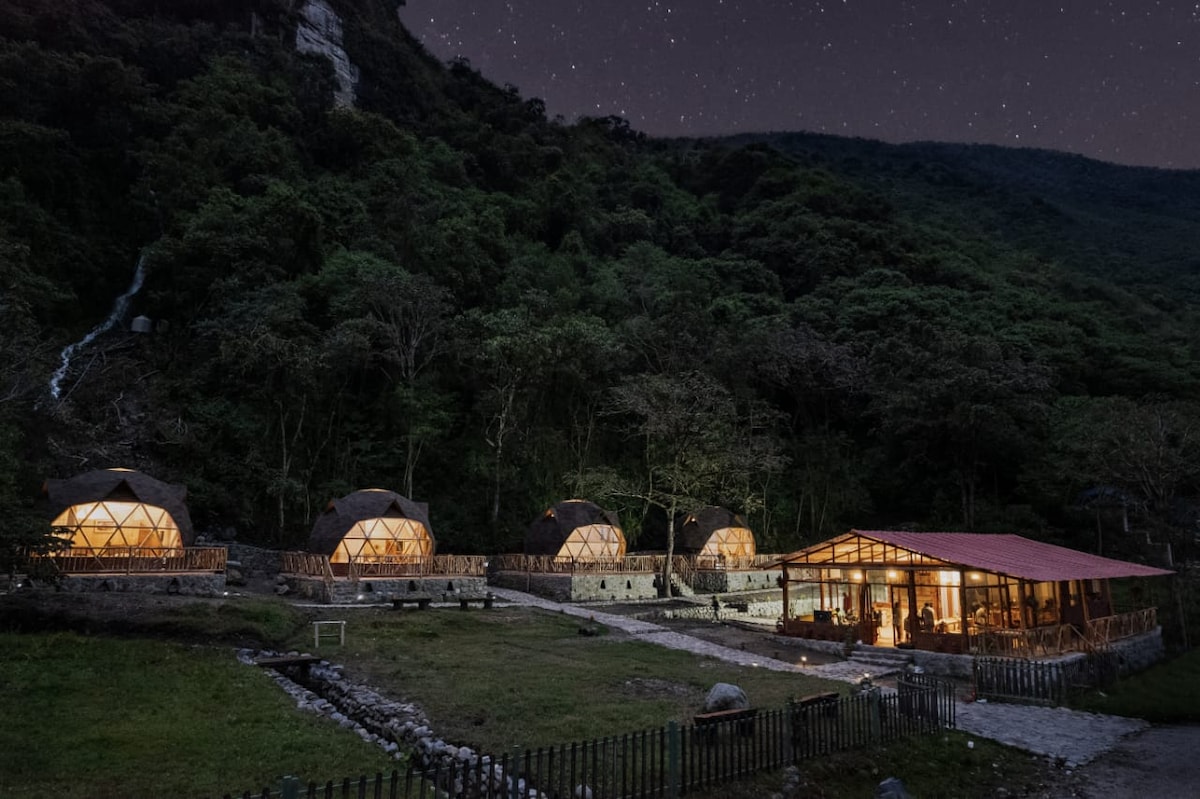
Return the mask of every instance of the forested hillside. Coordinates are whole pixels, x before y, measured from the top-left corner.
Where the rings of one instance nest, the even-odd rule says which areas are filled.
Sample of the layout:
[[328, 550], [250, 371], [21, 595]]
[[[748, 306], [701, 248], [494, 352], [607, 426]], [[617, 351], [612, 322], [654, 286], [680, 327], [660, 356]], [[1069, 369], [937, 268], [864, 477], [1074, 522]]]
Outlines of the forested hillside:
[[[1145, 540], [1192, 547], [1198, 511], [1200, 174], [1123, 168], [1045, 152], [939, 145], [894, 146], [797, 134], [718, 141], [650, 141], [618, 119], [548, 120], [540, 101], [488, 83], [466, 63], [437, 64], [397, 22], [394, 0], [328, 0], [343, 20], [345, 50], [361, 73], [354, 108], [334, 106], [335, 75], [327, 58], [296, 53], [297, 3], [281, 0], [9, 0], [0, 7], [0, 492], [3, 532], [12, 540], [33, 529], [32, 503], [43, 478], [124, 465], [188, 486], [196, 526], [268, 545], [298, 546], [327, 500], [359, 487], [387, 487], [428, 503], [441, 551], [511, 551], [538, 511], [564, 496], [588, 496], [615, 509], [641, 546], [660, 546], [663, 509], [722, 503], [749, 514], [763, 551], [784, 551], [854, 526], [1006, 531], [1132, 557]], [[54, 398], [49, 389], [63, 349], [102, 322], [141, 262], [146, 278], [120, 323], [74, 354]], [[136, 314], [156, 321], [153, 334], [129, 332]]]

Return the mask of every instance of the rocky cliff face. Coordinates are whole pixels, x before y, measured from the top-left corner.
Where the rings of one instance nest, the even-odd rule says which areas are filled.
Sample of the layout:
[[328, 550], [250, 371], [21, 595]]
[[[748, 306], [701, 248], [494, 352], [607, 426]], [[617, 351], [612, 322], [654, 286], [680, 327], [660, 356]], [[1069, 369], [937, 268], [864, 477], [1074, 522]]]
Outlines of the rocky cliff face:
[[296, 33], [296, 47], [298, 51], [323, 55], [333, 64], [339, 88], [335, 93], [335, 102], [341, 106], [353, 106], [355, 102], [355, 87], [359, 78], [359, 70], [350, 60], [343, 46], [343, 32], [341, 19], [325, 0], [307, 0], [300, 9], [300, 18]]

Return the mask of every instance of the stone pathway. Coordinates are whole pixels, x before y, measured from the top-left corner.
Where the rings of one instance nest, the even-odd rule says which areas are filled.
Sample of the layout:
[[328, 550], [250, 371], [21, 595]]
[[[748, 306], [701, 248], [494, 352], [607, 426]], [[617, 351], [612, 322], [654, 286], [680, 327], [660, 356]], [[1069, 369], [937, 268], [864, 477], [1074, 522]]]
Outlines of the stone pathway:
[[[1080, 766], [1113, 749], [1126, 737], [1147, 729], [1150, 725], [1142, 720], [1080, 712], [1067, 709], [984, 702], [960, 702], [957, 706], [957, 727], [960, 731], [990, 739], [1037, 754], [1061, 760], [1069, 768]], [[493, 594], [509, 603], [536, 607], [585, 619], [626, 632], [640, 639], [669, 648], [687, 651], [741, 665], [785, 672], [798, 672], [846, 682], [857, 682], [863, 675], [863, 664], [849, 661], [803, 667], [724, 646], [672, 631], [653, 623], [601, 611], [591, 607], [556, 602], [509, 589], [491, 588]]]

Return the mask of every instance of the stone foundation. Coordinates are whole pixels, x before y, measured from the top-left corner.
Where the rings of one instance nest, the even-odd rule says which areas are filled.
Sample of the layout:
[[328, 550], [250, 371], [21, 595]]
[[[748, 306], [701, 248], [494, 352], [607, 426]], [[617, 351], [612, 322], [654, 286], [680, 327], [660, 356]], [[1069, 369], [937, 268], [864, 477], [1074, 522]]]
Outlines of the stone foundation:
[[452, 601], [460, 595], [476, 596], [483, 595], [486, 590], [486, 579], [480, 576], [400, 577], [378, 578], [361, 578], [355, 581], [347, 578], [337, 578], [333, 581], [332, 594], [327, 591], [324, 581], [314, 577], [288, 576], [286, 580], [289, 595], [317, 602], [336, 604], [374, 604], [390, 602], [394, 598], [411, 594], [429, 595], [436, 601]]
[[488, 581], [494, 586], [522, 591], [557, 601], [613, 601], [651, 599], [658, 597], [657, 575], [649, 573], [559, 574], [515, 572], [495, 572]]
[[[898, 649], [891, 647], [878, 647], [856, 644], [853, 651], [868, 653], [874, 651], [886, 653], [902, 652], [910, 657], [914, 665], [919, 666], [928, 674], [938, 676], [969, 680], [973, 677], [973, 656], [942, 653], [913, 649]], [[1144, 670], [1164, 658], [1165, 652], [1160, 627], [1153, 631], [1114, 642], [1110, 649], [1118, 655], [1120, 674], [1124, 676]], [[829, 654], [844, 655], [845, 643], [792, 637], [774, 636], [774, 640]], [[1056, 657], [1040, 657], [1035, 659], [1042, 662], [1065, 664], [1084, 659], [1088, 656], [1081, 652], [1072, 652]]]
[[692, 587], [698, 593], [724, 593], [773, 589], [778, 587], [777, 580], [782, 579], [782, 571], [753, 569], [740, 571], [696, 571], [692, 581]]
[[1120, 664], [1120, 675], [1124, 676], [1144, 670], [1165, 658], [1165, 648], [1162, 636], [1162, 627], [1157, 627], [1152, 631], [1112, 643], [1111, 648], [1118, 656]]
[[[259, 577], [267, 577], [271, 578], [280, 573], [282, 566], [282, 555], [280, 551], [234, 542], [225, 543], [229, 561], [238, 563], [244, 576], [248, 578]], [[214, 542], [214, 545], [222, 545], [222, 542]]]
[[172, 594], [210, 597], [223, 595], [226, 589], [225, 575], [209, 573], [181, 573], [177, 574], [125, 574], [63, 575], [58, 583], [61, 590], [69, 592], [110, 592], [157, 594]]

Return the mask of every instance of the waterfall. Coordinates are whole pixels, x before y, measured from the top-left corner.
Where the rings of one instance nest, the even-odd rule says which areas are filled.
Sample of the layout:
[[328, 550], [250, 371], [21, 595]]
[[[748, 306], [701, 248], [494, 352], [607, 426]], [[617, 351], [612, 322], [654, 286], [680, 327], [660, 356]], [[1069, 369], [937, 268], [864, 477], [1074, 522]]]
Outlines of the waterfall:
[[141, 288], [145, 275], [145, 262], [146, 254], [144, 250], [138, 259], [132, 281], [128, 289], [117, 298], [108, 317], [93, 329], [82, 339], [64, 348], [60, 356], [60, 365], [51, 378], [49, 388], [52, 398], [58, 400], [60, 393], [60, 385], [67, 372], [73, 357], [100, 335], [115, 327], [124, 316], [132, 299]]

